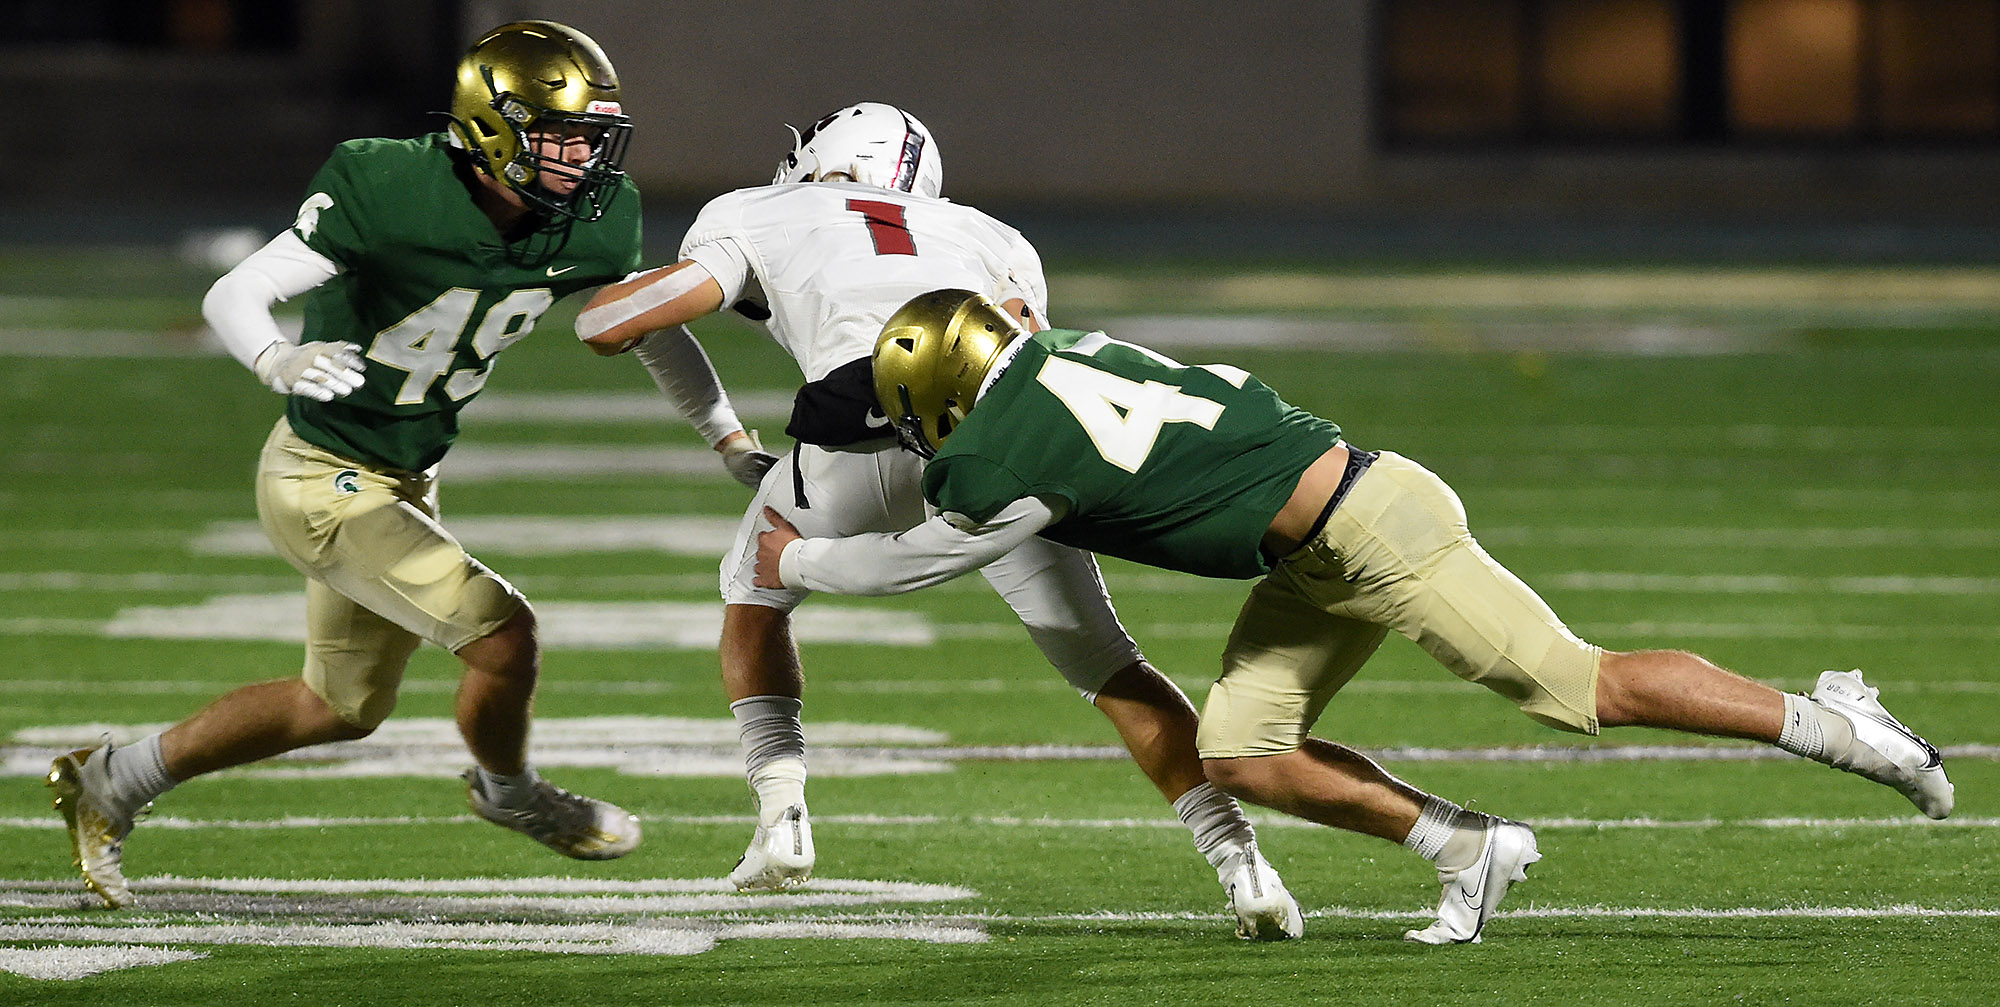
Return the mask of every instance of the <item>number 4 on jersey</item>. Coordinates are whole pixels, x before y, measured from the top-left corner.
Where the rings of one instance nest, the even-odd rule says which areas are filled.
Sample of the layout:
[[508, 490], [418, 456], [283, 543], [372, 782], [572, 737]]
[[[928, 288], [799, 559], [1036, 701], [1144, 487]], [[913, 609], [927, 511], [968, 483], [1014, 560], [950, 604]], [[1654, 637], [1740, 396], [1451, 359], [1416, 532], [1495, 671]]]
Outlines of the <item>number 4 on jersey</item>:
[[1155, 381], [1136, 382], [1070, 359], [1050, 357], [1037, 375], [1038, 382], [1050, 390], [1073, 414], [1105, 461], [1129, 472], [1137, 472], [1152, 449], [1165, 422], [1190, 422], [1211, 430], [1225, 409], [1221, 403], [1185, 393], [1175, 386]]

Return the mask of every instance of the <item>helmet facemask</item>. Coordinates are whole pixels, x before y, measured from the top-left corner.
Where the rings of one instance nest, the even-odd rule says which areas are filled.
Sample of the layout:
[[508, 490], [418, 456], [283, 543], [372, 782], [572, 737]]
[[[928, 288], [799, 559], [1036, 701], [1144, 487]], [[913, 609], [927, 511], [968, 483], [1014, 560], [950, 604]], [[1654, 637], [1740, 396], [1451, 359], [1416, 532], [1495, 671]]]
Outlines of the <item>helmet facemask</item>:
[[454, 130], [480, 170], [515, 192], [530, 208], [547, 217], [591, 221], [602, 217], [623, 181], [622, 164], [632, 125], [621, 109], [615, 72], [595, 43], [581, 33], [551, 22], [521, 22], [500, 27], [475, 44], [460, 63], [452, 113]]

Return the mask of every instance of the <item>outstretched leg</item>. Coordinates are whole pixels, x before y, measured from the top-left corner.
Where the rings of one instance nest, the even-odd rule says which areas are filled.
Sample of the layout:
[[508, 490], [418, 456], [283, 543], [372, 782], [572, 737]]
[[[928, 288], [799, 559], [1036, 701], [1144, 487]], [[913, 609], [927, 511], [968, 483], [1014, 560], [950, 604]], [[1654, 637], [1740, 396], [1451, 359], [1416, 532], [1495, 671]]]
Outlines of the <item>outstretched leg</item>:
[[1786, 694], [1716, 666], [1700, 656], [1678, 651], [1604, 652], [1598, 684], [1598, 719], [1602, 726], [1638, 725], [1767, 742], [1794, 753], [1897, 789], [1930, 818], [1948, 817], [1955, 795], [1937, 749], [1888, 713], [1858, 672], [1829, 671], [1821, 675], [1811, 696]]

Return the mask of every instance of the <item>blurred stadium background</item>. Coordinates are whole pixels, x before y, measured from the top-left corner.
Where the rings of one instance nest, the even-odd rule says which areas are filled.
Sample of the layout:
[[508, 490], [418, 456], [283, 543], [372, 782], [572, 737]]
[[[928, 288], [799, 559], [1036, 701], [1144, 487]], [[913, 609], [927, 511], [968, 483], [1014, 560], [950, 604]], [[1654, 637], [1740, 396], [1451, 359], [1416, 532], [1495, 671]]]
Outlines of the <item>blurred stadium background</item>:
[[617, 63], [638, 126], [629, 163], [669, 244], [686, 215], [718, 191], [766, 181], [786, 121], [802, 123], [837, 105], [878, 97], [908, 105], [942, 139], [952, 195], [1018, 221], [1051, 251], [1387, 258], [1478, 256], [1939, 261], [1994, 257], [2000, 195], [2000, 3], [1988, 0], [1357, 0], [1227, 7], [1181, 0], [1138, 5], [1059, 2], [799, 4], [766, 0], [550, 0], [10, 0], [0, 32], [0, 83], [29, 113], [0, 168], [0, 238], [129, 242], [170, 239], [176, 229], [245, 225], [268, 231], [288, 220], [305, 180], [335, 142], [356, 135], [410, 135], [436, 127], [452, 61], [478, 31], [521, 16], [560, 19], [598, 37]]

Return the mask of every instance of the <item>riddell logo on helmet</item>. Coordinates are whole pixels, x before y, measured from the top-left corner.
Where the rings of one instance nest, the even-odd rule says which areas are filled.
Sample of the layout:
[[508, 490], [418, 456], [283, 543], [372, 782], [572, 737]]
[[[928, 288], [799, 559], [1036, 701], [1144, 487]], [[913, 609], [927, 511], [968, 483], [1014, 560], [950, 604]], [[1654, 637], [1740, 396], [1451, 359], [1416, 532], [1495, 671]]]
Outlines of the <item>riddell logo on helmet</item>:
[[589, 105], [587, 111], [594, 114], [605, 114], [618, 115], [622, 114], [622, 107], [620, 103], [600, 100], [592, 100]]

